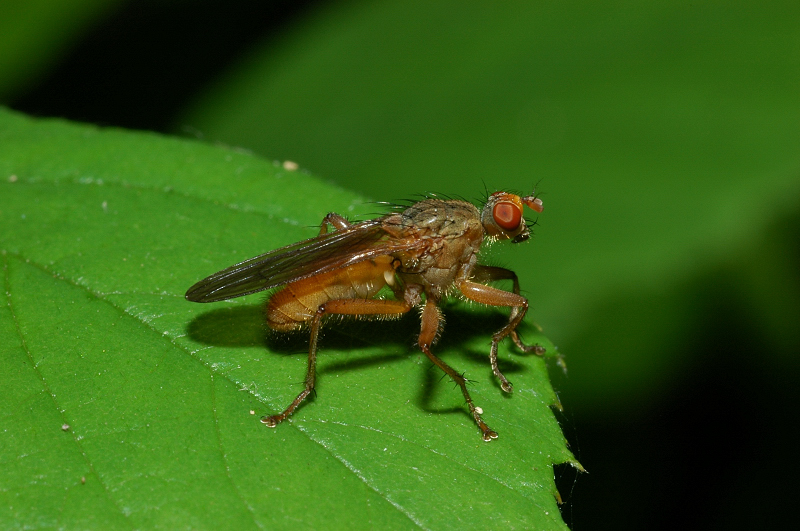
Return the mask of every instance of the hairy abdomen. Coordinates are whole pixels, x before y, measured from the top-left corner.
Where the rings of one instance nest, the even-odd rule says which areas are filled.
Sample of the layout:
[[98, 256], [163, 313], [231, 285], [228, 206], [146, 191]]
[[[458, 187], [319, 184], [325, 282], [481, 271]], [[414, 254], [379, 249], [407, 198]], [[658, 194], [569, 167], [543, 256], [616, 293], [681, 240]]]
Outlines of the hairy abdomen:
[[331, 300], [340, 299], [363, 299], [372, 298], [385, 286], [394, 284], [394, 269], [392, 265], [393, 256], [381, 256], [375, 259], [364, 261], [345, 268], [313, 276], [290, 283], [272, 295], [267, 305], [266, 312], [268, 326], [274, 330], [286, 331], [300, 328], [314, 316], [320, 306]]

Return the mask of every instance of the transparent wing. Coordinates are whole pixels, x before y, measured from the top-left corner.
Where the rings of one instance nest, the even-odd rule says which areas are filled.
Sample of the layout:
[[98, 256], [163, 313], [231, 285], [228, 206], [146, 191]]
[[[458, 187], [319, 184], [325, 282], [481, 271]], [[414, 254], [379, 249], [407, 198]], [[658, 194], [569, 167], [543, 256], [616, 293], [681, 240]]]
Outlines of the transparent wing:
[[290, 282], [344, 267], [379, 256], [423, 247], [425, 243], [415, 238], [394, 239], [382, 228], [381, 219], [359, 223], [343, 229], [289, 245], [247, 260], [216, 273], [196, 283], [186, 293], [185, 298], [194, 302], [214, 302], [233, 298], [272, 288]]

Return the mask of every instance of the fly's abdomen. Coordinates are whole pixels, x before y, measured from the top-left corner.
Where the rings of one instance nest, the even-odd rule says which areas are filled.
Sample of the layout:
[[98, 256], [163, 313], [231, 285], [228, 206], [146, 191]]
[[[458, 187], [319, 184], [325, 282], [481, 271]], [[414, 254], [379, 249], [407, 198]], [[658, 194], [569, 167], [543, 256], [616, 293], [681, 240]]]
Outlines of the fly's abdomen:
[[320, 306], [331, 300], [344, 299], [366, 299], [375, 296], [384, 286], [393, 284], [395, 271], [392, 265], [393, 258], [389, 256], [381, 256], [374, 259], [357, 263], [348, 267], [316, 275], [290, 283], [272, 295], [267, 305], [266, 312], [268, 326], [274, 330], [285, 331], [298, 329], [313, 318]]

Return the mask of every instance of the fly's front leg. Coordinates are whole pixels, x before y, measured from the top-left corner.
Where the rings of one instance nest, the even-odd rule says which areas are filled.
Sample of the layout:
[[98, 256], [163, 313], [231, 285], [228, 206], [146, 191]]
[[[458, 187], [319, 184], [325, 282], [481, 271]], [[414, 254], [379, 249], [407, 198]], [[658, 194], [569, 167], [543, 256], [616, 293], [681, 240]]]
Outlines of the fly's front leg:
[[[473, 301], [483, 304], [495, 306], [504, 306], [512, 308], [508, 324], [492, 336], [492, 343], [490, 353], [490, 363], [494, 374], [500, 380], [502, 389], [506, 392], [512, 392], [512, 385], [499, 369], [497, 357], [499, 343], [507, 336], [511, 335], [512, 339], [519, 348], [525, 352], [532, 351], [539, 355], [544, 354], [545, 349], [538, 345], [527, 346], [522, 343], [516, 331], [517, 327], [524, 317], [528, 308], [528, 300], [518, 294], [519, 288], [516, 276], [513, 272], [500, 268], [490, 268], [486, 267], [481, 269], [480, 275], [472, 277], [484, 280], [492, 280], [513, 279], [515, 292], [510, 292], [475, 282], [471, 281], [464, 281], [459, 284], [459, 288], [463, 295]], [[493, 273], [511, 275], [502, 277], [491, 276]]]
[[328, 228], [329, 226], [336, 230], [341, 230], [351, 226], [350, 222], [342, 216], [333, 212], [329, 212], [323, 219], [321, 223], [319, 235], [323, 235], [328, 233]]
[[481, 417], [479, 408], [475, 406], [466, 387], [466, 379], [447, 364], [432, 353], [430, 348], [437, 336], [442, 317], [439, 309], [433, 300], [427, 299], [420, 318], [422, 323], [418, 342], [420, 348], [430, 360], [448, 375], [461, 389], [472, 416], [482, 433], [483, 440], [488, 442], [498, 437], [497, 433], [488, 427]]
[[411, 307], [403, 301], [372, 299], [335, 299], [319, 306], [310, 324], [310, 340], [307, 372], [304, 384], [304, 389], [286, 409], [281, 414], [263, 417], [262, 422], [269, 427], [274, 427], [291, 415], [297, 408], [314, 390], [316, 378], [316, 365], [318, 345], [318, 337], [323, 317], [327, 314], [352, 315], [383, 315], [389, 317], [398, 316], [409, 311]]
[[[514, 283], [512, 289], [514, 294], [520, 295], [520, 288], [517, 275], [512, 271], [504, 268], [491, 266], [477, 266], [474, 270], [471, 280], [477, 283], [484, 284], [488, 282], [504, 280], [510, 280]], [[525, 345], [521, 340], [515, 326], [509, 333], [513, 341], [519, 349], [526, 353], [533, 351], [540, 356], [545, 353], [545, 349], [539, 345]], [[509, 321], [513, 322], [522, 307], [512, 306]], [[527, 312], [527, 299], [523, 298], [526, 302], [523, 312]], [[519, 320], [520, 323], [524, 314]]]
[[[505, 268], [489, 266], [476, 266], [472, 279], [476, 283], [482, 283], [504, 280], [512, 280], [513, 284], [513, 294], [520, 295], [520, 288], [518, 278], [514, 272]], [[524, 345], [515, 328], [509, 334], [519, 349], [526, 353], [533, 351], [540, 356], [545, 353], [545, 349], [539, 345]], [[509, 322], [513, 321], [520, 310], [520, 307], [513, 306], [511, 310]], [[524, 308], [525, 313], [527, 310], [527, 299], [525, 299], [526, 304]]]

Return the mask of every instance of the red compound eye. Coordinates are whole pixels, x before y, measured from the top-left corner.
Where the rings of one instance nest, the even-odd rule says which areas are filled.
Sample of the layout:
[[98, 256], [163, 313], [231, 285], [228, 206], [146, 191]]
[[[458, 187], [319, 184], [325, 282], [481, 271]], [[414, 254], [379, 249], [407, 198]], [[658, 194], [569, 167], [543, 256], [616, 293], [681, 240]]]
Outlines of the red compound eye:
[[493, 207], [493, 218], [498, 225], [505, 230], [510, 231], [516, 230], [519, 227], [522, 217], [521, 209], [512, 203], [506, 202], [500, 202]]

